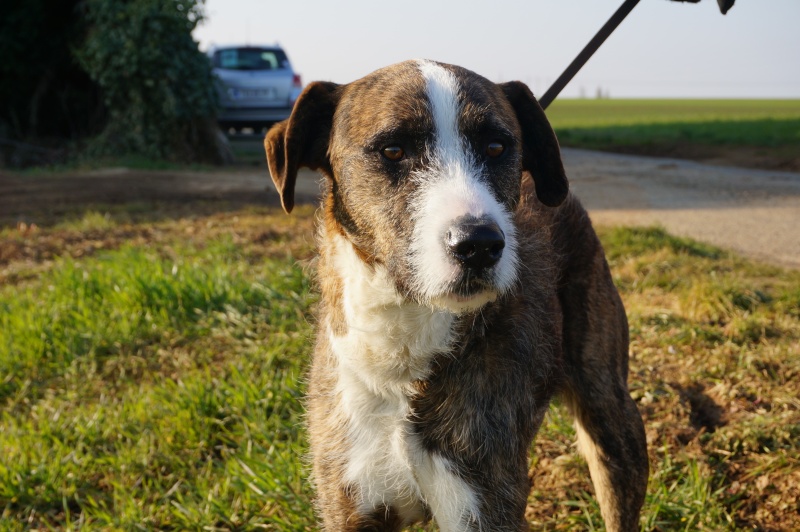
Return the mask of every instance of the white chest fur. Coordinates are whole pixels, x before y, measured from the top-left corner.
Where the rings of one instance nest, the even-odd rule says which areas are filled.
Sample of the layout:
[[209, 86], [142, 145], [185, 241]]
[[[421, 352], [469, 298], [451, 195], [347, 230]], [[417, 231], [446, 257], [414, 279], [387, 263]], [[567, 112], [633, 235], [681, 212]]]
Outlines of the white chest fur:
[[410, 399], [413, 395], [412, 382], [427, 376], [432, 358], [437, 354], [449, 351], [453, 341], [454, 316], [449, 312], [436, 310], [406, 301], [399, 295], [382, 267], [371, 268], [362, 262], [348, 241], [336, 235], [332, 248], [335, 268], [343, 283], [342, 304], [347, 325], [347, 334], [337, 337], [328, 326], [329, 341], [338, 363], [336, 395], [348, 424], [348, 464], [344, 482], [358, 488], [361, 510], [367, 513], [389, 505], [410, 521], [422, 518], [423, 503], [428, 505], [442, 530], [464, 530], [476, 517], [477, 507], [473, 491], [452, 472], [450, 465], [444, 458], [426, 453], [414, 435], [409, 421]]

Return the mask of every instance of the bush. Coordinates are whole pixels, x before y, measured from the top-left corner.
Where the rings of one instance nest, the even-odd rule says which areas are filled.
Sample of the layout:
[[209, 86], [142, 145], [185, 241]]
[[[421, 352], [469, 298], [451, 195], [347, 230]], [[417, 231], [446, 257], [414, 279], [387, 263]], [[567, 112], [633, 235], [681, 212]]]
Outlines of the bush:
[[101, 89], [109, 120], [102, 134], [95, 139], [90, 150], [95, 155], [116, 155], [136, 154], [157, 159], [220, 162], [226, 158], [224, 139], [216, 126], [215, 117], [216, 100], [210, 63], [193, 40], [191, 32], [204, 16], [202, 0], [86, 0], [86, 19], [89, 29], [85, 42], [76, 53], [84, 69]]

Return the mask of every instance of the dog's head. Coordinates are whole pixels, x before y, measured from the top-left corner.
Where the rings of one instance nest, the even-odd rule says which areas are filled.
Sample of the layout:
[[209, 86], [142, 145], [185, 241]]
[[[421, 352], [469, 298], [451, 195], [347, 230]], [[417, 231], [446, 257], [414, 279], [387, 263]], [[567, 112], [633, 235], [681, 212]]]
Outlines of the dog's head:
[[496, 84], [462, 68], [428, 61], [410, 61], [384, 68], [348, 85], [317, 82], [308, 86], [298, 100], [290, 118], [274, 126], [267, 134], [265, 145], [271, 175], [287, 213], [293, 209], [296, 174], [301, 166], [320, 170], [326, 177], [326, 219], [351, 243], [363, 261], [386, 268], [401, 295], [421, 303], [460, 312], [476, 309], [511, 287], [516, 280], [518, 267], [517, 236], [513, 216], [520, 199], [523, 170], [531, 173], [539, 202], [554, 207], [565, 199], [568, 188], [555, 135], [530, 90], [520, 82]]

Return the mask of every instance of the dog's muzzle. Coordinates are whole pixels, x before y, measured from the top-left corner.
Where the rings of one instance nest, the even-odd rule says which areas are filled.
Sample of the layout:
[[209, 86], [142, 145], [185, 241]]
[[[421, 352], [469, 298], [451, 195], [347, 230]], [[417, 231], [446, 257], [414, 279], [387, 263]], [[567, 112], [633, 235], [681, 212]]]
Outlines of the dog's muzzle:
[[446, 234], [444, 244], [449, 254], [463, 267], [477, 272], [490, 268], [497, 264], [502, 256], [505, 245], [505, 238], [503, 232], [493, 220], [487, 217], [476, 218], [472, 216], [463, 216], [455, 221]]

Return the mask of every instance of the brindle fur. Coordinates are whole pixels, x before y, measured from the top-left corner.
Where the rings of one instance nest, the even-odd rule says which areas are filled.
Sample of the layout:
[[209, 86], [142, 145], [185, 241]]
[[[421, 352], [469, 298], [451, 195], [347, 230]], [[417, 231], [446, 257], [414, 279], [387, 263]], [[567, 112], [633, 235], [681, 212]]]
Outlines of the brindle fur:
[[[450, 352], [434, 356], [427, 378], [412, 382], [410, 420], [424, 451], [448, 458], [462, 479], [479, 493], [481, 531], [527, 530], [524, 515], [529, 490], [528, 451], [554, 394], [562, 397], [575, 417], [582, 451], [587, 458], [607, 530], [637, 530], [648, 474], [646, 443], [640, 415], [627, 390], [628, 328], [623, 305], [610, 277], [604, 253], [584, 209], [568, 191], [556, 139], [542, 111], [527, 87], [517, 81], [498, 86], [468, 71], [447, 65], [458, 76], [462, 89], [461, 129], [472, 139], [481, 139], [481, 128], [505, 129], [513, 138], [514, 155], [488, 172], [492, 191], [515, 215], [520, 271], [516, 288], [475, 312], [459, 315], [455, 323], [456, 339]], [[287, 212], [292, 209], [295, 177], [300, 165], [318, 169], [326, 176], [320, 228], [318, 282], [322, 293], [318, 320], [338, 336], [348, 329], [341, 306], [343, 285], [332, 262], [334, 234], [346, 237], [365, 264], [386, 266], [393, 273], [398, 292], [414, 298], [406, 282], [408, 263], [403, 260], [410, 232], [406, 201], [411, 191], [402, 171], [388, 168], [370, 154], [383, 142], [401, 138], [413, 155], [414, 165], [425, 165], [424, 148], [433, 133], [423, 83], [412, 61], [384, 69], [349, 85], [313, 84], [304, 91], [290, 119], [271, 128], [265, 141], [270, 170]], [[309, 380], [308, 419], [318, 506], [326, 530], [399, 530], [407, 523], [396, 508], [385, 507], [360, 515], [352, 488], [342, 481], [347, 466], [345, 420], [336, 398], [337, 361], [324, 331], [319, 331]], [[414, 518], [429, 518], [425, 508]]]

